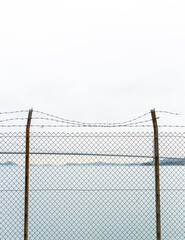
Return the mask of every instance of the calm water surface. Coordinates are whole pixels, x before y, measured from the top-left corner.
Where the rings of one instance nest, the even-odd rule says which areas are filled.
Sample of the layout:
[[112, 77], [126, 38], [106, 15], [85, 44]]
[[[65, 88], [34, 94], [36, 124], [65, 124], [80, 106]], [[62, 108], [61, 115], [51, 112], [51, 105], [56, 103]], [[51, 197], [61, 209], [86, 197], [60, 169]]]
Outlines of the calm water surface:
[[[150, 166], [134, 166], [130, 167], [120, 166], [56, 166], [30, 166], [30, 187], [29, 210], [29, 240], [60, 240], [155, 240], [156, 236], [155, 232], [156, 228], [155, 224], [155, 189], [154, 168]], [[0, 232], [0, 240], [6, 240], [23, 239], [24, 223], [24, 166], [0, 166], [0, 207], [1, 211]], [[184, 188], [185, 168], [178, 166], [162, 166], [160, 170], [161, 200], [161, 222], [162, 240], [185, 240], [184, 223], [184, 205], [185, 199]]]

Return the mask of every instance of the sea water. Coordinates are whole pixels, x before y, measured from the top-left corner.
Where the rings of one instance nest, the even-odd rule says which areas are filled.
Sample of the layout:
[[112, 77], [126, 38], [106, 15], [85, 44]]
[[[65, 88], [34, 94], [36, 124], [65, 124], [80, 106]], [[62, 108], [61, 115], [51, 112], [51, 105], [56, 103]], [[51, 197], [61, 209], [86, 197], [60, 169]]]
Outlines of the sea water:
[[[29, 205], [29, 240], [92, 240], [156, 240], [155, 182], [155, 176], [154, 167], [150, 166], [86, 166], [44, 165], [31, 165], [30, 170]], [[18, 240], [23, 239], [24, 233], [24, 166], [0, 166], [0, 240]], [[160, 170], [161, 202], [161, 232], [162, 240], [185, 240], [184, 223], [184, 208], [185, 196], [184, 192], [185, 168], [182, 166], [162, 166]]]

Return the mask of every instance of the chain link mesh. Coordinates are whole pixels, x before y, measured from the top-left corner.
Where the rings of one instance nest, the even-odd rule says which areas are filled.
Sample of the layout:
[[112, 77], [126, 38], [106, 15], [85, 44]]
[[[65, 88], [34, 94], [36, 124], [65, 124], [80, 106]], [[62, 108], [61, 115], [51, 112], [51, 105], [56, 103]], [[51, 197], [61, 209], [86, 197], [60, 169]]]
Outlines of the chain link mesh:
[[23, 238], [24, 224], [24, 195], [25, 173], [25, 133], [12, 133], [6, 133], [0, 134], [0, 210], [0, 240], [20, 239], [19, 240]]
[[160, 176], [161, 214], [161, 239], [185, 239], [185, 227], [184, 229], [185, 215], [185, 179], [185, 133], [160, 133], [159, 136], [160, 163]]
[[[155, 180], [153, 133], [130, 133], [95, 132], [89, 133], [66, 133], [36, 132], [30, 134], [30, 165], [29, 200], [29, 240], [48, 240], [53, 239], [76, 240], [127, 240], [156, 240]], [[161, 219], [161, 226], [162, 240], [181, 240], [185, 239], [184, 228], [184, 205], [185, 199], [184, 190], [185, 170], [184, 166], [185, 154], [185, 133], [159, 133], [160, 164]], [[0, 181], [1, 215], [0, 240], [22, 239], [24, 234], [24, 200], [25, 168], [25, 133], [2, 133], [0, 137]]]

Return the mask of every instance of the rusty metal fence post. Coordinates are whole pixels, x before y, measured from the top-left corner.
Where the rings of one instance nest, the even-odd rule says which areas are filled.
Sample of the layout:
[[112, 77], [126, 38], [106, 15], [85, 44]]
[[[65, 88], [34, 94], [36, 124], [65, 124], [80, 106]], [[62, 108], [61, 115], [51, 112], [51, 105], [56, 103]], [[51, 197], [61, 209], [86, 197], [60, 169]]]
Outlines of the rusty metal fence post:
[[152, 119], [153, 123], [154, 133], [154, 148], [155, 166], [155, 189], [156, 207], [156, 236], [157, 240], [161, 240], [161, 227], [160, 210], [160, 188], [159, 171], [159, 149], [158, 132], [158, 128], [156, 116], [155, 109], [154, 109], [152, 110], [151, 111]]
[[25, 165], [25, 203], [24, 220], [24, 240], [28, 240], [28, 212], [29, 194], [29, 146], [30, 128], [32, 115], [33, 109], [30, 109], [28, 115], [26, 130], [26, 148]]

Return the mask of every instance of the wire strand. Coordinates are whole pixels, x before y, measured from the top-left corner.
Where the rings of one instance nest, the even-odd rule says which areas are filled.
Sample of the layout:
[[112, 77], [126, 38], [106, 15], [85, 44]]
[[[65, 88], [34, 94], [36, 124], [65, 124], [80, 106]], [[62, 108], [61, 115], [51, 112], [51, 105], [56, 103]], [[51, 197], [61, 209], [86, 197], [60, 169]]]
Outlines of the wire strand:
[[[92, 126], [94, 125], [90, 126], [92, 125], [87, 126], [83, 126], [79, 125], [80, 126], [63, 125], [31, 125], [31, 127], [35, 127], [42, 128], [47, 127], [51, 128], [51, 127], [55, 128], [60, 127], [58, 128], [62, 127], [66, 127], [68, 128], [72, 127], [76, 128], [81, 127], [86, 127], [95, 128], [99, 127], [102, 128], [106, 128], [110, 127], [111, 128], [126, 127], [152, 127], [152, 125], [131, 125], [115, 126]], [[9, 128], [14, 127], [26, 127], [26, 125], [0, 125], [0, 127], [5, 127]]]
[[149, 112], [148, 112], [135, 118], [124, 122], [112, 123], [88, 123], [72, 120], [70, 120], [63, 118], [50, 114], [35, 110], [34, 111], [34, 112], [42, 114], [49, 116], [53, 118], [56, 118], [68, 123], [76, 123], [84, 125], [92, 125], [90, 124], [95, 125], [118, 125], [127, 123], [132, 122], [145, 116], [151, 113]]
[[11, 119], [6, 119], [0, 120], [0, 122], [4, 122], [18, 120], [27, 120], [27, 118], [9, 118]]
[[[115, 123], [87, 123], [78, 121], [70, 120], [63, 118], [50, 114], [35, 110], [36, 111], [33, 112], [42, 114], [49, 117], [36, 117], [38, 116], [31, 118], [34, 120], [41, 120], [52, 121], [60, 123], [64, 123], [59, 125], [51, 124], [34, 124], [30, 126], [35, 127], [41, 127], [39, 128], [47, 127], [51, 128], [52, 127], [77, 127], [75, 128], [82, 127], [90, 127], [94, 128], [98, 127], [102, 128], [115, 127], [113, 128], [120, 127], [151, 127], [154, 125], [147, 125], [142, 123], [150, 122], [152, 120], [147, 120], [136, 122], [135, 121], [144, 117], [151, 113], [149, 112], [148, 112], [128, 121]], [[165, 124], [167, 125], [158, 125], [158, 127], [165, 128], [184, 128], [185, 126], [183, 125], [169, 125]], [[0, 125], [0, 127], [26, 127], [26, 125], [24, 124], [7, 124], [3, 125]], [[27, 118], [20, 118], [16, 117], [18, 118], [11, 118], [0, 120], [0, 123], [9, 122], [7, 121], [23, 120], [27, 120]], [[10, 114], [17, 113], [28, 112], [28, 110], [19, 110], [21, 111], [1, 112], [0, 113], [1, 114]], [[162, 113], [176, 115], [180, 115], [179, 113], [175, 113], [166, 111], [157, 111], [155, 112]]]
[[163, 113], [173, 115], [182, 115], [180, 113], [176, 113], [167, 111], [156, 111], [156, 113]]
[[[114, 188], [110, 189], [56, 189], [58, 188], [54, 189], [50, 188], [52, 189], [45, 188], [47, 189], [32, 189], [28, 190], [31, 192], [38, 191], [69, 191], [82, 192], [86, 192], [103, 191], [155, 191], [155, 188], [149, 188], [145, 189], [139, 188], [141, 189], [136, 188], [128, 189], [130, 188], [120, 189], [122, 188], [112, 189]], [[15, 189], [16, 190], [12, 189], [7, 189], [1, 190], [0, 188], [0, 192], [21, 192], [25, 190], [23, 189], [21, 190]], [[175, 188], [171, 189], [169, 188], [167, 189], [162, 189], [160, 190], [167, 191], [184, 191], [185, 189], [181, 188], [183, 189], [173, 189]]]
[[19, 113], [28, 112], [28, 110], [17, 110], [19, 111], [15, 111], [5, 112], [0, 112], [0, 114], [10, 114]]

